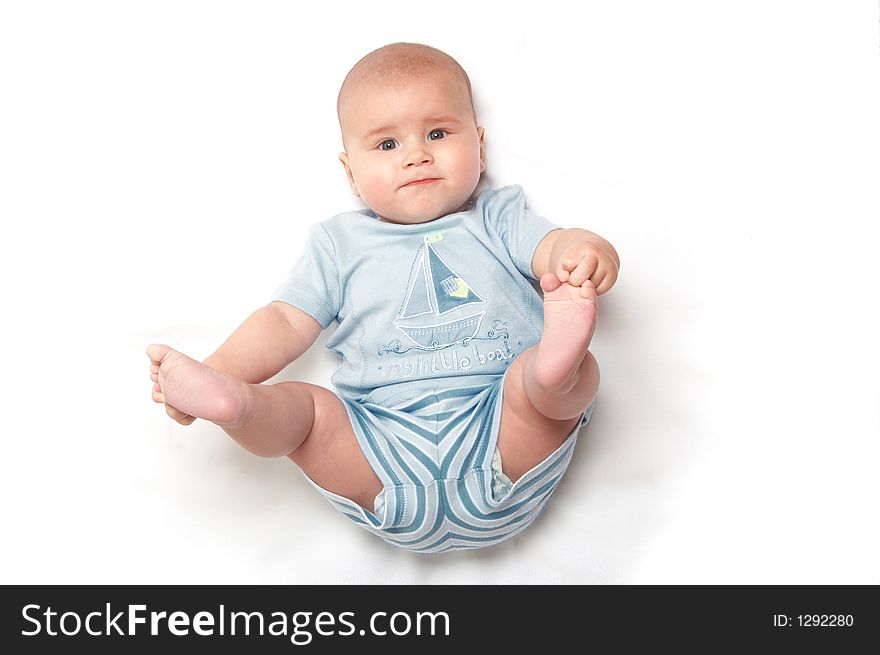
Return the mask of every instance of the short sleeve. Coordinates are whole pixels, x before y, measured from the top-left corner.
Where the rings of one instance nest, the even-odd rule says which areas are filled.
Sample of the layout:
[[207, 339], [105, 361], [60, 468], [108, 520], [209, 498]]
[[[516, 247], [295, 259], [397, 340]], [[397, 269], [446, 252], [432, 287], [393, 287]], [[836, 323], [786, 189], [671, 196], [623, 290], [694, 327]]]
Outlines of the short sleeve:
[[310, 315], [325, 329], [338, 315], [340, 305], [339, 282], [339, 274], [335, 247], [332, 238], [321, 224], [311, 227], [309, 238], [304, 252], [292, 268], [286, 281], [277, 288], [271, 299], [282, 301], [295, 307]]
[[495, 191], [487, 191], [478, 200], [478, 205], [482, 205], [483, 216], [488, 228], [498, 234], [520, 273], [530, 279], [536, 279], [532, 267], [532, 260], [536, 249], [545, 236], [559, 226], [536, 214], [525, 207], [525, 199], [521, 186], [513, 185], [500, 188]]

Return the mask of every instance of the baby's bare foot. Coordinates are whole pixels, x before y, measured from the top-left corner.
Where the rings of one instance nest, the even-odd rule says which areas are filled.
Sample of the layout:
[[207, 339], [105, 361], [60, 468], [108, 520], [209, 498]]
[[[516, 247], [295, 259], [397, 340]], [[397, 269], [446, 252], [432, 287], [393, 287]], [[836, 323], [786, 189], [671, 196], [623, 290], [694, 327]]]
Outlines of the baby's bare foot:
[[541, 286], [544, 293], [544, 332], [535, 356], [532, 369], [537, 382], [546, 389], [565, 391], [575, 385], [577, 372], [588, 350], [594, 331], [598, 314], [596, 290], [588, 280], [582, 288], [560, 282], [554, 273], [548, 273], [541, 278]]
[[227, 374], [196, 361], [164, 345], [151, 345], [146, 350], [152, 362], [152, 378], [155, 383], [153, 390], [153, 400], [173, 408], [186, 415], [205, 419], [220, 425], [230, 425], [239, 421], [246, 405], [245, 384]]

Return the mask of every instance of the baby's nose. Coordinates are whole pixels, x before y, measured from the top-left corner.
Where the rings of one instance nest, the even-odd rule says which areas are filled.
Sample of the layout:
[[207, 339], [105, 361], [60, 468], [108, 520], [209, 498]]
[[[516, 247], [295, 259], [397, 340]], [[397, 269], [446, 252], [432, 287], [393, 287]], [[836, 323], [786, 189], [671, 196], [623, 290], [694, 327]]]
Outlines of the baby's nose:
[[418, 166], [433, 163], [433, 158], [428, 149], [421, 145], [410, 148], [407, 152], [404, 161], [405, 168], [406, 167]]

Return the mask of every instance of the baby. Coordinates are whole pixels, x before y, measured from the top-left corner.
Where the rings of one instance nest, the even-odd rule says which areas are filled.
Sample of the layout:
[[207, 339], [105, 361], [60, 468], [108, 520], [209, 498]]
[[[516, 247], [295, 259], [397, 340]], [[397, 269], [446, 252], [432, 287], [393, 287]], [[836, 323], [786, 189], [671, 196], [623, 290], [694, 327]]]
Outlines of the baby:
[[[340, 158], [352, 190], [369, 209], [343, 213], [313, 227], [304, 254], [268, 305], [257, 310], [202, 364], [164, 345], [149, 345], [153, 399], [176, 421], [187, 426], [198, 417], [215, 423], [250, 452], [267, 457], [286, 456], [299, 466], [308, 480], [346, 516], [391, 543], [423, 554], [492, 546], [524, 530], [543, 511], [570, 461], [579, 427], [588, 421], [599, 382], [598, 366], [589, 349], [597, 318], [597, 296], [608, 291], [618, 278], [619, 258], [611, 244], [583, 229], [561, 229], [526, 209], [521, 188], [511, 186], [474, 195], [485, 165], [484, 128], [477, 125], [468, 75], [452, 57], [429, 46], [396, 42], [368, 54], [351, 69], [340, 89], [337, 108], [344, 148]], [[334, 320], [339, 326], [326, 345], [342, 357], [332, 380], [338, 393], [300, 381], [261, 385], [303, 354]]]

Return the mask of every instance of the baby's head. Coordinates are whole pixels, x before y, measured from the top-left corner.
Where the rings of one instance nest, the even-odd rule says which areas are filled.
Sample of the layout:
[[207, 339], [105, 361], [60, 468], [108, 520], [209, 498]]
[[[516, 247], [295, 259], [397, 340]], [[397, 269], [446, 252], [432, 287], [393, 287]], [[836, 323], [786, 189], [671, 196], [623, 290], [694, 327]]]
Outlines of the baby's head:
[[383, 221], [405, 224], [424, 223], [464, 209], [477, 186], [484, 168], [483, 128], [477, 126], [468, 76], [453, 58], [436, 49], [419, 44], [395, 43], [371, 52], [359, 61], [348, 74], [339, 93], [337, 108], [345, 151], [339, 155], [352, 189]]

